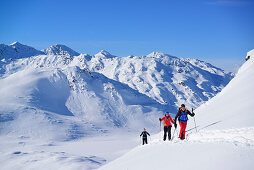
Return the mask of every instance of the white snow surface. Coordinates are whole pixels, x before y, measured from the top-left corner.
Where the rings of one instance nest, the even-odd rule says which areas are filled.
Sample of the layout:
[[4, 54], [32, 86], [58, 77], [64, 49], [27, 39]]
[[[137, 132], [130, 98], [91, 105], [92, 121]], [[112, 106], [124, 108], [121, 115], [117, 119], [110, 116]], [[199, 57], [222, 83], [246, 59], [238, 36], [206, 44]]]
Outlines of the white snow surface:
[[119, 158], [100, 168], [100, 170], [115, 170], [124, 169], [137, 170], [144, 169], [148, 170], [161, 169], [181, 169], [185, 170], [192, 169], [199, 170], [203, 169], [210, 170], [240, 170], [238, 169], [250, 170], [254, 169], [253, 159], [254, 161], [254, 129], [253, 116], [251, 108], [254, 104], [254, 100], [252, 100], [254, 83], [254, 56], [252, 54], [249, 60], [244, 63], [236, 75], [226, 87], [216, 96], [201, 106], [195, 111], [196, 115], [195, 117], [197, 129], [195, 127], [194, 119], [190, 118], [186, 132], [187, 134], [187, 139], [182, 141], [177, 138], [179, 131], [177, 128], [172, 141], [161, 141], [162, 137], [162, 132], [151, 137], [148, 145], [140, 146], [136, 147], [126, 154]]
[[[215, 132], [211, 139], [207, 138], [207, 136], [210, 137], [209, 132], [205, 133], [192, 135], [188, 141], [183, 141], [175, 140], [170, 142], [166, 141], [164, 142], [151, 140], [149, 145], [139, 146], [133, 149], [129, 152], [123, 156], [113, 161], [106, 165], [98, 169], [103, 170], [118, 170], [120, 169], [137, 170], [143, 169], [152, 170], [156, 169], [161, 170], [173, 169], [188, 170], [196, 169], [194, 170], [235, 170], [244, 169], [249, 170], [253, 169], [254, 148], [253, 141], [253, 127], [250, 132], [249, 129], [244, 129], [242, 133], [235, 136], [240, 141], [234, 140], [233, 142], [232, 137], [228, 142], [225, 138], [229, 137], [230, 133], [226, 132], [222, 135]], [[240, 135], [245, 135], [246, 132], [252, 133], [251, 136], [251, 145], [245, 145], [246, 139], [241, 139]], [[223, 138], [219, 138], [219, 134], [220, 135]], [[241, 142], [244, 142], [243, 146]]]

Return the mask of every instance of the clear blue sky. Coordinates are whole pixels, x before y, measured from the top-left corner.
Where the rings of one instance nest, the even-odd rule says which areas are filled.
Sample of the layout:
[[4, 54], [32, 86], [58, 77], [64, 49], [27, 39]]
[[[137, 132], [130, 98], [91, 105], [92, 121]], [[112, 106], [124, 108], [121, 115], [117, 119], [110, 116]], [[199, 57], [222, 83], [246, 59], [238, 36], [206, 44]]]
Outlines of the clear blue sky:
[[254, 48], [254, 0], [248, 0], [163, 0], [65, 0], [0, 0], [0, 43], [9, 44], [16, 41], [32, 46], [38, 49], [42, 49], [57, 43], [64, 44], [81, 53], [94, 54], [104, 49], [115, 55], [123, 56], [134, 55], [145, 55], [154, 51], [159, 51], [177, 56], [194, 58], [198, 58], [211, 63], [228, 70], [233, 70], [237, 64], [240, 65], [247, 51]]

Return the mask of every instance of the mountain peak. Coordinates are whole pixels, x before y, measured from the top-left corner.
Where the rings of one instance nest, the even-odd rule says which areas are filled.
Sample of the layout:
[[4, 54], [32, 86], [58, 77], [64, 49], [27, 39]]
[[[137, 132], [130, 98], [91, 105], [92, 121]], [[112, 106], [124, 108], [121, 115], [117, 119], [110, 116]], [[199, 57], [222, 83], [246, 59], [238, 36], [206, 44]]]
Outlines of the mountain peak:
[[[26, 45], [23, 44], [17, 41], [7, 46], [14, 48], [26, 48], [35, 49], [33, 47]], [[38, 51], [39, 51], [39, 50], [38, 49]]]
[[55, 48], [53, 47], [62, 48], [70, 48], [65, 45], [61, 44], [56, 44], [49, 47]]
[[9, 45], [1, 44], [0, 47], [0, 58], [10, 59], [17, 59], [29, 57], [39, 55], [45, 54], [43, 52], [35, 49], [35, 48], [22, 44], [19, 42], [15, 42]]
[[147, 57], [161, 58], [166, 56], [170, 57], [174, 57], [173, 56], [166, 54], [162, 52], [153, 52], [147, 55]]
[[80, 55], [79, 53], [64, 45], [60, 44], [56, 44], [54, 45], [53, 45], [47, 48], [48, 49], [43, 49], [42, 51], [48, 55], [65, 55], [76, 56]]
[[165, 53], [161, 52], [153, 52], [148, 55], [165, 55]]
[[101, 50], [100, 53], [106, 55], [111, 55], [108, 51], [104, 50]]
[[94, 55], [95, 57], [106, 58], [113, 58], [116, 56], [114, 56], [107, 51], [105, 50], [101, 50], [100, 52]]
[[11, 44], [10, 45], [10, 46], [19, 45], [24, 45], [17, 41]]

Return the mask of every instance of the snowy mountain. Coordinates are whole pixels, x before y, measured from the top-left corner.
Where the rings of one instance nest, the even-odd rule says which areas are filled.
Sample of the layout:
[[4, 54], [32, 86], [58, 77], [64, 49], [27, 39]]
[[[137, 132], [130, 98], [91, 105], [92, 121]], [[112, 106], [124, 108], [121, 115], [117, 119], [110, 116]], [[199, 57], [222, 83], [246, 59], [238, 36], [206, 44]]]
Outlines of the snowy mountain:
[[5, 60], [12, 58], [10, 59], [15, 59], [31, 57], [32, 56], [44, 54], [44, 52], [37, 50], [32, 47], [25, 45], [22, 44], [18, 42], [14, 42], [14, 43], [9, 45], [1, 44], [0, 45], [0, 60], [6, 59]]
[[[40, 133], [40, 137], [48, 138], [47, 137], [59, 139], [57, 137], [63, 135], [59, 140], [73, 139], [83, 137], [84, 133], [79, 133], [79, 131], [86, 131], [86, 135], [90, 135], [89, 131], [95, 133], [101, 129], [106, 131], [115, 127], [126, 127], [130, 128], [143, 127], [144, 123], [152, 125], [151, 120], [155, 119], [158, 109], [162, 111], [163, 107], [157, 102], [122, 83], [109, 79], [101, 74], [82, 69], [78, 67], [66, 66], [61, 56], [54, 58], [51, 56], [35, 56], [35, 57], [19, 60], [15, 64], [7, 67], [10, 72], [7, 72], [8, 76], [0, 80], [0, 97], [1, 107], [0, 105], [1, 121], [5, 125], [1, 127], [2, 133], [11, 133], [13, 129], [18, 129], [14, 132], [24, 135], [32, 136], [39, 131], [44, 131], [40, 128], [43, 121], [46, 127], [54, 126], [56, 129], [59, 125], [64, 130], [54, 137], [54, 130], [50, 136], [48, 128], [44, 129], [46, 132]], [[51, 61], [58, 61], [58, 66], [63, 66], [60, 68], [45, 65]], [[73, 126], [78, 128], [76, 133], [72, 131]], [[32, 123], [27, 122], [27, 119], [35, 119]], [[24, 67], [17, 67], [20, 65], [25, 65], [25, 63], [30, 63]], [[20, 71], [12, 72], [11, 67], [15, 70], [17, 69]], [[69, 138], [73, 135], [77, 137]]]
[[[39, 112], [43, 115], [49, 115], [50, 119], [56, 115], [70, 116], [81, 121], [92, 124], [97, 127], [108, 130], [112, 127], [124, 127], [131, 128], [148, 126], [153, 127], [158, 124], [153, 120], [166, 110], [170, 111], [174, 114], [178, 106], [183, 103], [190, 107], [196, 107], [198, 106], [217, 94], [231, 79], [233, 75], [202, 61], [194, 59], [184, 59], [157, 52], [141, 57], [134, 56], [128, 57], [119, 57], [111, 55], [109, 52], [102, 51], [92, 56], [86, 54], [82, 54], [78, 56], [70, 57], [78, 54], [66, 46], [60, 45], [56, 45], [43, 50], [48, 55], [39, 55], [12, 61], [9, 63], [3, 63], [1, 70], [2, 78], [0, 79], [1, 85], [0, 91], [1, 97], [1, 103], [6, 103], [5, 107], [0, 107], [1, 117], [2, 122], [15, 122], [17, 117], [27, 112]], [[4, 128], [7, 134], [12, 128]], [[16, 127], [20, 123], [14, 123]], [[62, 135], [66, 135], [64, 131]], [[19, 83], [14, 83], [18, 80]]]
[[[176, 137], [172, 140], [174, 141], [166, 142], [161, 141], [162, 133], [154, 135], [149, 140], [150, 144], [143, 146], [139, 146], [133, 149], [129, 152], [121, 157], [98, 169], [105, 170], [132, 169], [133, 170], [145, 169], [149, 170], [158, 169], [192, 169], [199, 170], [203, 169], [212, 170], [237, 170], [242, 169], [251, 170], [254, 168], [253, 164], [254, 154], [254, 126], [252, 110], [251, 108], [254, 104], [254, 100], [252, 100], [254, 83], [254, 54], [252, 49], [247, 55], [248, 59], [241, 67], [236, 75], [224, 89], [216, 96], [201, 106], [195, 111], [196, 115], [197, 128], [198, 132], [196, 132], [193, 118], [190, 118], [186, 132], [187, 134], [187, 140], [183, 141], [180, 140]], [[179, 133], [179, 129], [176, 129], [175, 137]], [[166, 161], [169, 165], [164, 165]]]
[[47, 55], [65, 55], [76, 56], [80, 55], [79, 53], [64, 45], [57, 44], [55, 45], [49, 47], [49, 48], [41, 50]]
[[233, 73], [227, 73], [220, 69], [215, 67], [208, 63], [195, 59], [188, 59], [180, 58], [157, 52], [152, 53], [146, 56], [142, 56], [116, 57], [107, 52], [103, 51], [93, 56], [83, 55], [74, 57], [72, 65], [78, 65], [82, 68], [85, 68], [94, 72], [100, 73], [111, 79], [121, 82], [149, 97], [164, 105], [168, 105], [168, 110], [175, 113], [178, 106], [185, 102], [187, 106], [196, 108], [197, 107], [214, 96], [223, 89], [223, 88], [233, 77]]
[[158, 132], [158, 118], [166, 111], [170, 111], [174, 114], [178, 106], [182, 103], [186, 103], [187, 107], [197, 107], [220, 92], [233, 77], [233, 75], [202, 61], [194, 59], [186, 59], [172, 56], [162, 53], [155, 52], [145, 56], [135, 56], [121, 57], [115, 56], [106, 51], [102, 51], [95, 55], [81, 54], [74, 54], [71, 49], [56, 45], [48, 48], [42, 54], [25, 57], [21, 57], [8, 61], [0, 61], [0, 147], [4, 148], [1, 152], [0, 161], [4, 169], [88, 169], [97, 168], [125, 153], [138, 144], [137, 131], [145, 127], [151, 132]]
[[76, 56], [80, 55], [80, 54], [66, 46], [57, 44], [49, 47], [40, 51], [35, 49], [35, 48], [25, 45], [22, 44], [18, 42], [15, 42], [9, 45], [1, 44], [0, 45], [0, 60], [5, 61], [9, 59], [16, 59], [25, 58], [33, 56], [42, 55], [62, 55]]
[[103, 50], [98, 53], [94, 55], [94, 58], [101, 59], [99, 58], [107, 59], [108, 58], [112, 58], [117, 57], [104, 50]]

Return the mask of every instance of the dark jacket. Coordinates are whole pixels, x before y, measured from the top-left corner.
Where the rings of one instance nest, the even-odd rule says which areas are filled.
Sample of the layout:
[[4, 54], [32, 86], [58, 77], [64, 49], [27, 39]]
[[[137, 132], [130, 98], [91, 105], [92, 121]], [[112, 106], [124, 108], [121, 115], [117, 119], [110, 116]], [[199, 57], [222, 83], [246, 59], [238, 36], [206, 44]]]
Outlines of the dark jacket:
[[147, 134], [148, 135], [150, 136], [150, 135], [147, 131], [143, 131], [140, 136], [143, 136], [143, 138], [147, 138]]
[[185, 109], [185, 111], [182, 111], [179, 107], [179, 109], [175, 117], [174, 123], [175, 122], [176, 123], [178, 117], [178, 121], [181, 122], [187, 122], [188, 118], [187, 116], [187, 120], [185, 121], [181, 120], [180, 117], [182, 114], [182, 112], [186, 112], [188, 116], [189, 115], [192, 117], [196, 114], [190, 112], [189, 110]]

